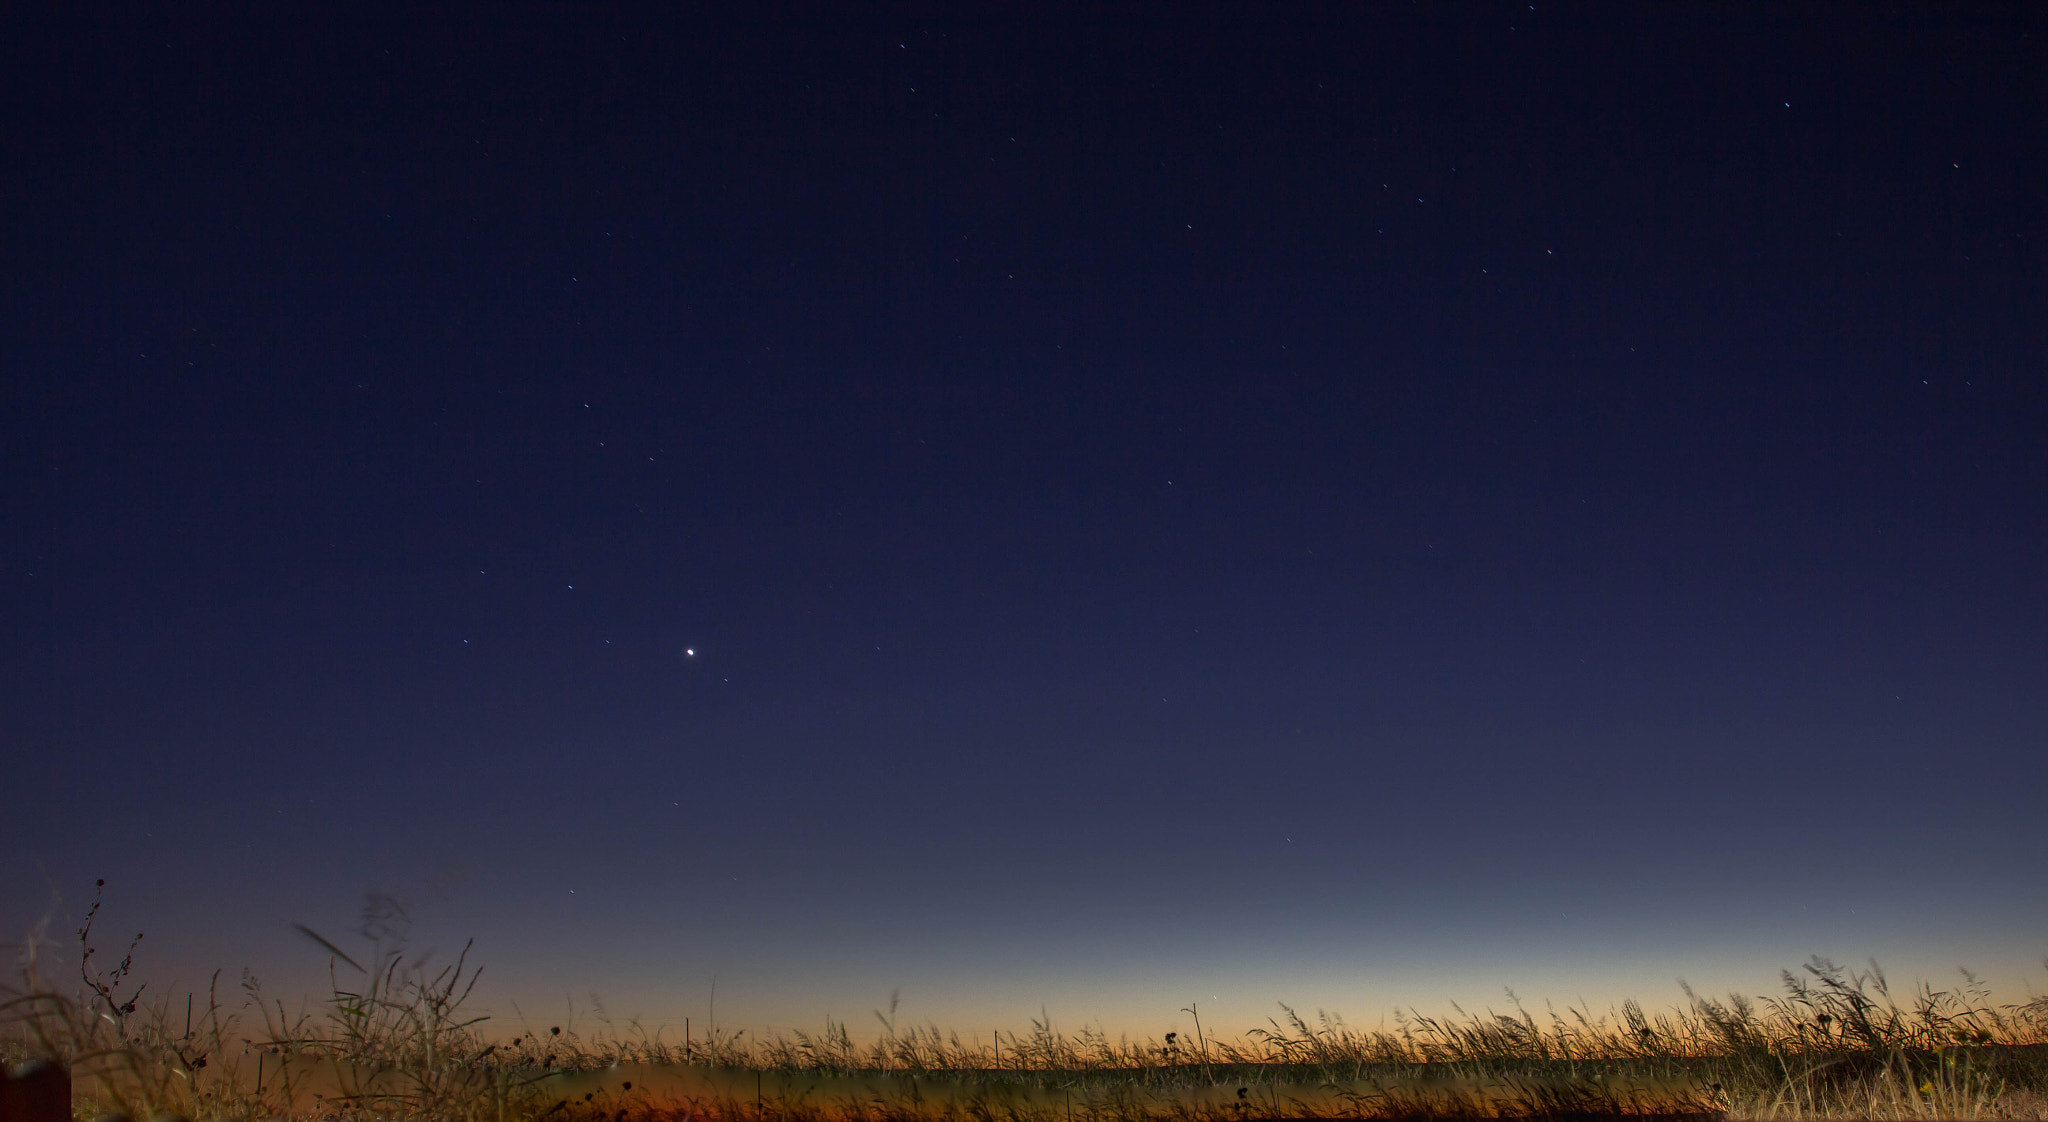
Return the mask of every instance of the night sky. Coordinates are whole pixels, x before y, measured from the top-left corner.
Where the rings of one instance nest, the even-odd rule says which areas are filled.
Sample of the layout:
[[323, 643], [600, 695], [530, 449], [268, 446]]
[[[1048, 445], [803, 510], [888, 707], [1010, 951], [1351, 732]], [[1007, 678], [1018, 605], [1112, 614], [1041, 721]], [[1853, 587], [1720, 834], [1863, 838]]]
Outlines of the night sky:
[[0, 913], [12, 941], [47, 913], [61, 942], [105, 877], [109, 927], [147, 931], [136, 968], [166, 993], [249, 968], [286, 996], [325, 976], [299, 921], [350, 947], [365, 892], [394, 893], [443, 958], [476, 936], [484, 1012], [703, 1026], [714, 985], [720, 1026], [812, 1029], [883, 1006], [966, 1033], [1052, 1020], [1138, 1034], [1253, 1026], [1283, 1002], [1373, 1025], [1395, 1008], [1681, 999], [1676, 980], [1757, 995], [1814, 953], [1944, 985], [1968, 965], [2014, 998], [2048, 980], [2048, 16], [2040, 6], [1396, 4], [1080, 9], [1035, 4], [816, 8], [432, 7], [403, 20], [317, 10], [6, 16], [0, 140], [0, 750], [6, 757]]

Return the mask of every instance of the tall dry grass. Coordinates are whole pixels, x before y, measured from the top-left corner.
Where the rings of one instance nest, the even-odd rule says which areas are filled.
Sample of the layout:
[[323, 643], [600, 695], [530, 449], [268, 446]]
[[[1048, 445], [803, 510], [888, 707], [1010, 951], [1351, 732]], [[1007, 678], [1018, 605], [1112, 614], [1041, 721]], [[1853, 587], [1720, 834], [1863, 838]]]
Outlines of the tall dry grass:
[[[138, 934], [117, 964], [97, 951], [98, 894], [76, 934], [77, 981], [63, 987], [46, 980], [38, 950], [51, 945], [41, 930], [24, 943], [19, 980], [0, 1004], [0, 1059], [54, 1058], [72, 1066], [83, 1112], [240, 1119], [303, 1115], [507, 1122], [540, 1118], [689, 1116], [787, 1122], [890, 1118], [1224, 1122], [1280, 1117], [1518, 1117], [1682, 1113], [1765, 1119], [2048, 1118], [2048, 998], [2000, 1006], [1971, 974], [1947, 989], [1923, 984], [1900, 997], [1879, 968], [1849, 969], [1819, 958], [1781, 974], [1775, 995], [1711, 997], [1686, 989], [1686, 1005], [1652, 1014], [1632, 1000], [1602, 1016], [1580, 1009], [1432, 1016], [1401, 1011], [1388, 1029], [1356, 1029], [1331, 1012], [1307, 1016], [1290, 1007], [1240, 1035], [1112, 1039], [1098, 1030], [1061, 1031], [1045, 1020], [985, 1042], [877, 1012], [882, 1032], [859, 1041], [844, 1021], [764, 1039], [716, 1032], [675, 1041], [631, 1027], [585, 1034], [559, 1027], [494, 1036], [465, 1006], [480, 974], [465, 951], [448, 965], [406, 957], [404, 909], [385, 896], [366, 903], [356, 954], [302, 927], [330, 964], [330, 990], [313, 1011], [294, 1015], [245, 973], [237, 1000], [223, 1000], [217, 973], [204, 996], [152, 994], [135, 973]], [[693, 1072], [689, 1080], [642, 1075], [640, 1093], [618, 1072]], [[651, 1083], [695, 1089], [654, 1098]]]

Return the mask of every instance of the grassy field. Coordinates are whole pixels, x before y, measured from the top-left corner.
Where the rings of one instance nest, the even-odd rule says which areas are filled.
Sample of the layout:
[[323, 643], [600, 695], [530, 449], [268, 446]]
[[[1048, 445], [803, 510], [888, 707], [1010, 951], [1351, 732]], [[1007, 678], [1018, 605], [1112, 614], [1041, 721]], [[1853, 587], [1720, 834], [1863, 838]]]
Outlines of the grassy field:
[[1632, 1001], [1606, 1014], [1396, 1016], [1393, 1030], [1355, 1030], [1333, 1016], [1305, 1017], [1286, 1007], [1264, 1025], [1235, 1036], [1128, 1040], [1034, 1024], [1031, 1031], [971, 1045], [935, 1026], [884, 1025], [878, 1038], [857, 1041], [844, 1023], [759, 1041], [735, 1033], [664, 1044], [659, 1034], [585, 1036], [555, 1028], [503, 1037], [463, 1009], [479, 971], [465, 956], [440, 968], [409, 962], [395, 936], [353, 956], [309, 930], [304, 933], [332, 960], [332, 990], [316, 1013], [292, 1017], [251, 980], [229, 993], [156, 995], [136, 978], [133, 951], [114, 964], [92, 947], [97, 898], [78, 935], [76, 977], [48, 980], [30, 939], [17, 982], [5, 996], [0, 1056], [11, 1063], [48, 1056], [71, 1066], [78, 1117], [179, 1115], [195, 1119], [411, 1117], [489, 1122], [533, 1120], [726, 1119], [747, 1122], [838, 1122], [924, 1119], [969, 1122], [1248, 1122], [1275, 1118], [1570, 1117], [1681, 1115], [1768, 1119], [2048, 1118], [2048, 999], [2000, 1007], [1966, 974], [1958, 987], [1896, 996], [1879, 969], [1848, 970], [1819, 959], [1783, 973], [1771, 997], [1689, 995], [1687, 1007], [1651, 1014]]

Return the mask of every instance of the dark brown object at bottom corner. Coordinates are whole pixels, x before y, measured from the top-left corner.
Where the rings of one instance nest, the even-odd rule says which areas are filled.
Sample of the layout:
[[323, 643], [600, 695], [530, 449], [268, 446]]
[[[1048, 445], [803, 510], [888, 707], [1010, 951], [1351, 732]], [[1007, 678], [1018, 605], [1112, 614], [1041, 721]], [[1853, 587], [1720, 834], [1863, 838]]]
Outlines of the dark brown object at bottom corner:
[[71, 1122], [71, 1080], [66, 1066], [49, 1060], [38, 1060], [19, 1065], [10, 1070], [0, 1071], [0, 1122]]

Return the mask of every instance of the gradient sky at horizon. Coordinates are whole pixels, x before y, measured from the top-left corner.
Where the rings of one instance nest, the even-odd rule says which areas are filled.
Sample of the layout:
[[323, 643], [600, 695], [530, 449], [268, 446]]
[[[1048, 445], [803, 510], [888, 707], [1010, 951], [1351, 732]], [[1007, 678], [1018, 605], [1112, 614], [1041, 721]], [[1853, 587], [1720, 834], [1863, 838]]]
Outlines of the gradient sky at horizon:
[[1760, 994], [1811, 954], [1945, 985], [1960, 964], [2016, 997], [2043, 984], [2048, 703], [2047, 15], [2033, 6], [1780, 11], [1520, 5], [1214, 8], [1173, 20], [902, 6], [777, 18], [532, 5], [499, 15], [7, 16], [5, 416], [0, 416], [0, 743], [9, 758], [0, 915], [14, 931], [109, 879], [108, 922], [147, 931], [139, 969], [169, 985], [247, 966], [286, 992], [317, 980], [320, 958], [290, 923], [345, 937], [365, 891], [396, 893], [442, 953], [477, 937], [486, 1007], [554, 1024], [565, 1002], [678, 1028], [717, 998], [720, 1024], [810, 1028], [886, 1006], [963, 1032], [1096, 1023], [1115, 1033], [1245, 1029], [1288, 1004], [1372, 1025], [1395, 1007], [1680, 1000], [1675, 981]]

